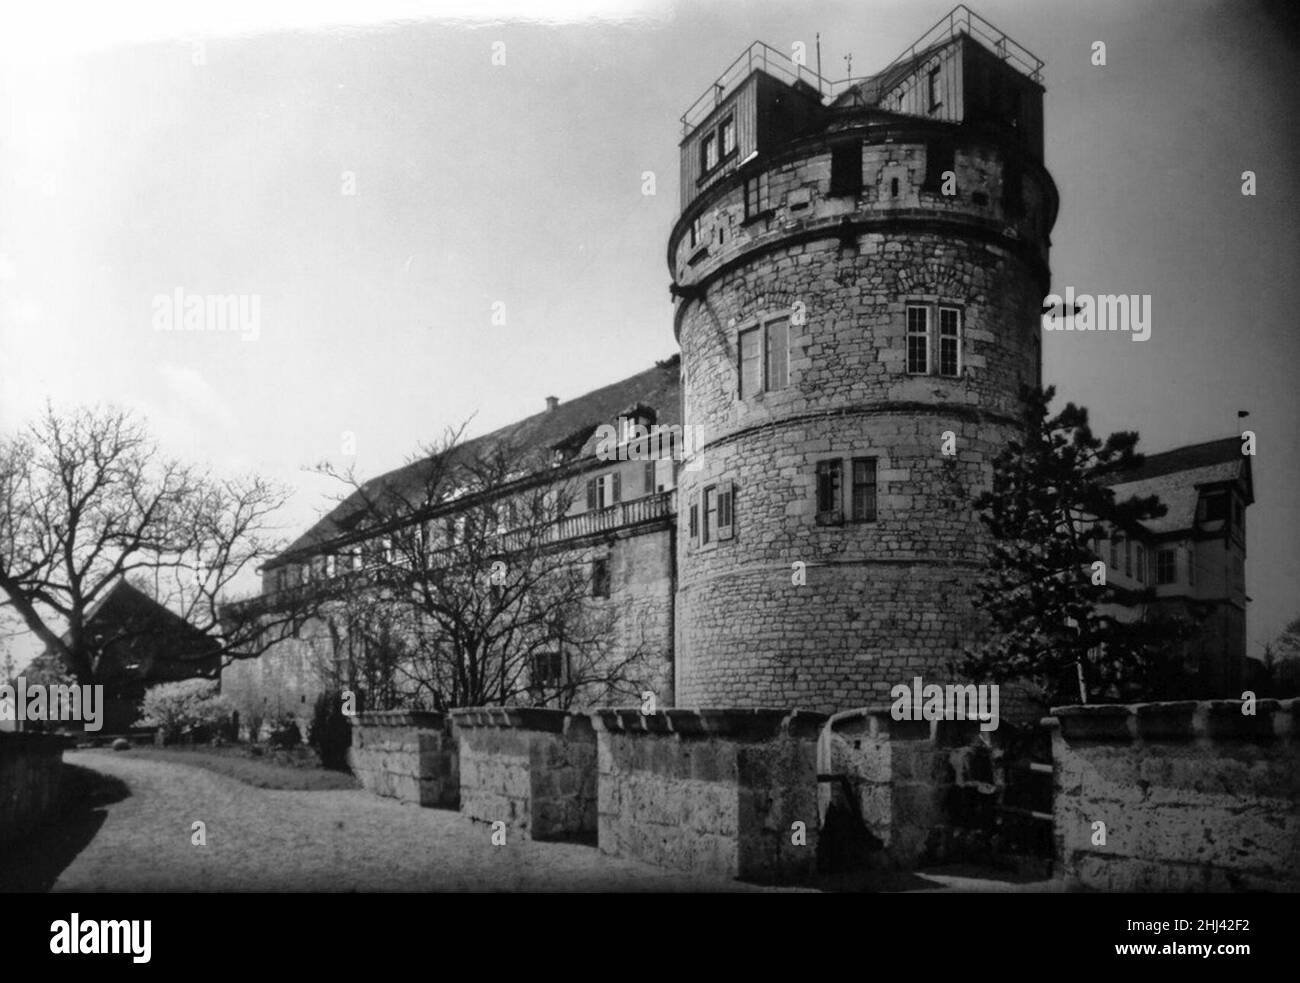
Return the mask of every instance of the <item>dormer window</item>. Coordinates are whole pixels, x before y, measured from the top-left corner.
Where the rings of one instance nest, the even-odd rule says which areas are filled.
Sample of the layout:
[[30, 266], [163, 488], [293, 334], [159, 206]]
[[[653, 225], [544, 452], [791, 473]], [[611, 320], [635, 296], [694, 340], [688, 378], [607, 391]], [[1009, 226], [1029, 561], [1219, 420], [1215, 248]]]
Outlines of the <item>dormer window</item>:
[[1227, 519], [1229, 506], [1228, 496], [1223, 491], [1202, 496], [1199, 504], [1200, 522], [1215, 522]]
[[642, 406], [637, 406], [620, 415], [618, 419], [618, 444], [624, 444], [634, 440], [640, 440], [647, 436], [656, 418], [653, 410]]

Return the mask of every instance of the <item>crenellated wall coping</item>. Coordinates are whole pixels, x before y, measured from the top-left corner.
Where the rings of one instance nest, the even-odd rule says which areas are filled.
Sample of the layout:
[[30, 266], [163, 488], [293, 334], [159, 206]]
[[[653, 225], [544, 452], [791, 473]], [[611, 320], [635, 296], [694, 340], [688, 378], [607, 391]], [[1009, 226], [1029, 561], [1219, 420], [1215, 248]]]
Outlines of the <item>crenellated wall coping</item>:
[[434, 711], [391, 710], [389, 711], [367, 711], [351, 716], [351, 722], [353, 727], [396, 727], [407, 726], [431, 730], [442, 730], [446, 727], [447, 718], [445, 714]]
[[645, 714], [638, 708], [609, 708], [592, 711], [591, 717], [598, 731], [614, 734], [674, 734], [684, 737], [717, 737], [743, 741], [759, 741], [781, 736], [800, 738], [816, 738], [829, 716], [825, 714], [801, 710], [762, 708], [667, 709]]
[[872, 706], [834, 714], [830, 721], [832, 731], [851, 731], [854, 726], [865, 727], [868, 738], [884, 741], [926, 741], [939, 746], [958, 746], [980, 740], [982, 722], [977, 719], [900, 720], [893, 719], [892, 706]]
[[496, 727], [507, 729], [528, 730], [558, 734], [579, 739], [594, 737], [590, 718], [585, 714], [551, 708], [523, 707], [487, 707], [483, 708], [464, 708], [451, 711], [452, 718], [458, 728], [467, 729]]
[[1300, 697], [1282, 700], [1262, 699], [1255, 701], [1254, 715], [1242, 714], [1242, 700], [1188, 701], [1053, 707], [1043, 725], [1057, 730], [1066, 741], [1122, 743], [1136, 741], [1190, 741], [1195, 739], [1228, 740], [1263, 742], [1300, 740]]

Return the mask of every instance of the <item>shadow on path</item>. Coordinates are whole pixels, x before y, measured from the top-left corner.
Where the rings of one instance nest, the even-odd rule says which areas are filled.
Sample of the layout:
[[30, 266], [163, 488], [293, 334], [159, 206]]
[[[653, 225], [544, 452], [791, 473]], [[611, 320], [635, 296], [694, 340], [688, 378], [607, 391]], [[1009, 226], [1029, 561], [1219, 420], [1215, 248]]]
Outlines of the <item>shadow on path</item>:
[[59, 811], [42, 829], [0, 849], [0, 893], [41, 893], [49, 891], [62, 873], [92, 840], [107, 817], [105, 806], [122, 801], [130, 795], [129, 787], [118, 779], [91, 769], [64, 763], [62, 800]]

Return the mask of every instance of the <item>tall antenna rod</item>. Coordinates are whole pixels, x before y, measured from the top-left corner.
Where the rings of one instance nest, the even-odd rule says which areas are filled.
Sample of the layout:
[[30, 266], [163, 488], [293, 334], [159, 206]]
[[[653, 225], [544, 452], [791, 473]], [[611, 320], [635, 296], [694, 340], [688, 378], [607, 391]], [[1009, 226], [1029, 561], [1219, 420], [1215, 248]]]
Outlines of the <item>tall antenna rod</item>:
[[820, 34], [818, 31], [815, 36], [816, 38], [816, 47], [817, 69], [819, 97], [822, 93], [822, 68], [820, 42]]

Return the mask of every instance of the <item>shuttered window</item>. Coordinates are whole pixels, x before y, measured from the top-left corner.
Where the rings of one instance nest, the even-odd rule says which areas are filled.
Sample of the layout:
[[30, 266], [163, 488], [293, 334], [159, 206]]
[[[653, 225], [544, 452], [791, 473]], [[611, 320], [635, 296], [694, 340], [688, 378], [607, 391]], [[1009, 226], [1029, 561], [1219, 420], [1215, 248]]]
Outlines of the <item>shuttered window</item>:
[[766, 352], [766, 390], [771, 391], [783, 389], [788, 385], [788, 318], [781, 317], [769, 322], [765, 325], [766, 336], [765, 340]]
[[741, 332], [739, 336], [740, 360], [740, 398], [748, 398], [760, 391], [762, 378], [762, 351], [760, 347], [760, 330], [756, 327]]
[[730, 540], [733, 536], [735, 485], [729, 482], [719, 487], [718, 504], [718, 540]]

